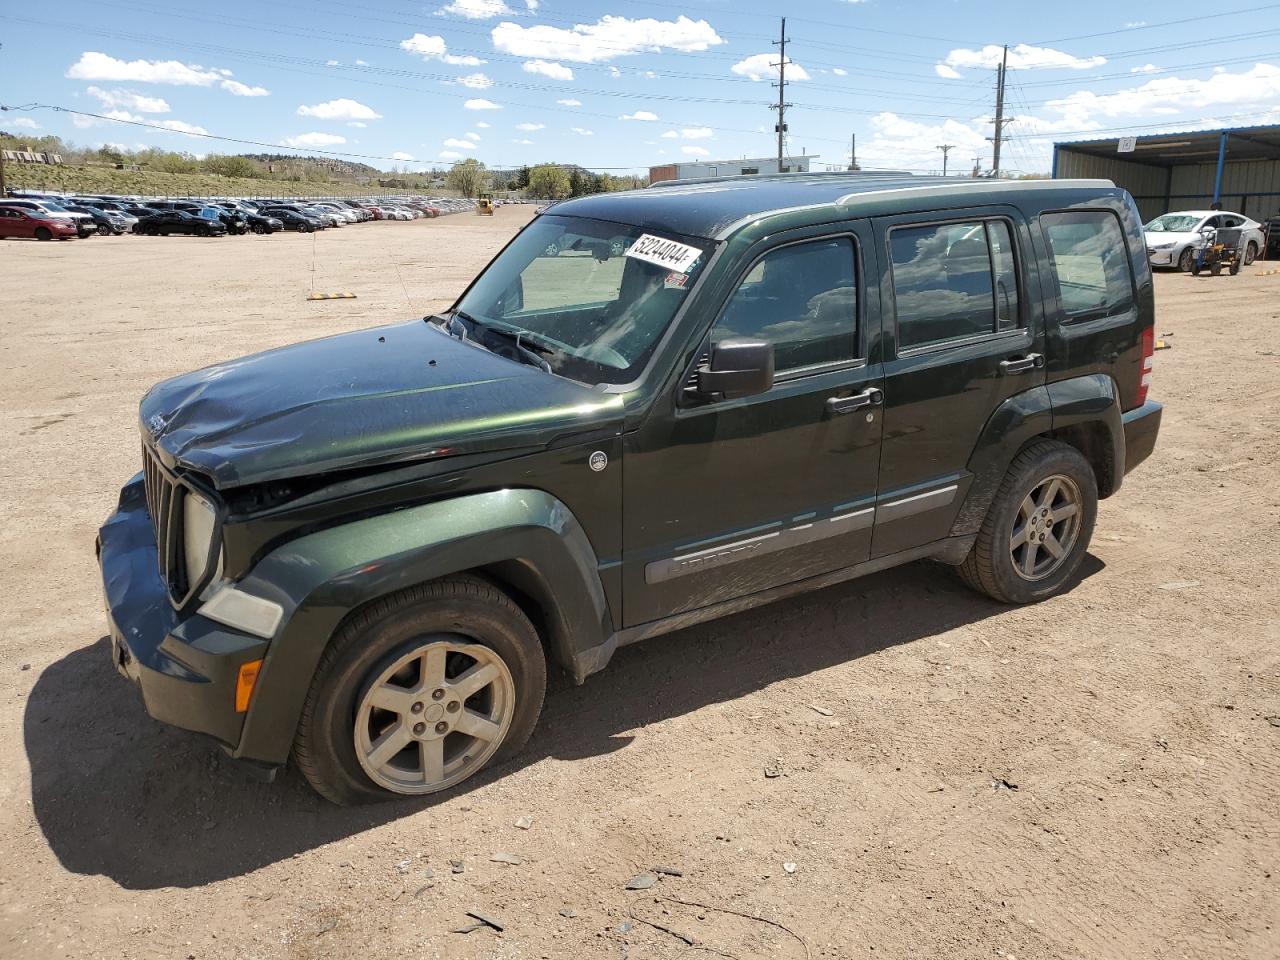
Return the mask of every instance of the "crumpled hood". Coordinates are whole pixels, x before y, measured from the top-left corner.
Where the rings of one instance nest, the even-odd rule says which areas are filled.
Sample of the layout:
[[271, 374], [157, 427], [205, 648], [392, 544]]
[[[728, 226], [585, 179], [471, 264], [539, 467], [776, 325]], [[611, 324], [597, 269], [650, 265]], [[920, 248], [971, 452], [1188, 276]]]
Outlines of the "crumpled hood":
[[158, 384], [144, 398], [139, 409], [143, 433], [152, 437], [166, 460], [208, 475], [219, 488], [344, 469], [466, 453], [541, 446], [558, 436], [622, 424], [622, 399], [500, 357], [446, 335], [432, 324], [415, 321], [306, 342], [208, 367]]

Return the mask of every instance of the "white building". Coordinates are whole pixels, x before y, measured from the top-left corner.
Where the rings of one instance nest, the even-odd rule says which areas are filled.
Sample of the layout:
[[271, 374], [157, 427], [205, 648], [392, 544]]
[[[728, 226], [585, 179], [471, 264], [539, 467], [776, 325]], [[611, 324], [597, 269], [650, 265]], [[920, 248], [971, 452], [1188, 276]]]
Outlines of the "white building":
[[682, 162], [650, 167], [649, 176], [650, 183], [671, 180], [724, 177], [757, 174], [771, 174], [781, 172], [810, 172], [810, 161], [816, 159], [816, 155], [786, 156], [780, 171], [777, 157], [759, 158], [746, 158], [733, 160]]

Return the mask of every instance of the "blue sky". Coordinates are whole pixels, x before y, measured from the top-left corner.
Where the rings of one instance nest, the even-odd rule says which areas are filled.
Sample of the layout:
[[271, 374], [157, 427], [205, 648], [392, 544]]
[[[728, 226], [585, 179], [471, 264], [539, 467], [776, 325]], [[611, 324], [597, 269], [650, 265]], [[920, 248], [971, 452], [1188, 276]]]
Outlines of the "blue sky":
[[1084, 2], [1053, 4], [852, 0], [809, 0], [801, 5], [758, 0], [436, 0], [373, 0], [357, 5], [331, 0], [230, 0], [214, 5], [187, 0], [72, 0], [40, 5], [0, 0], [0, 104], [49, 104], [132, 122], [116, 122], [41, 109], [0, 114], [0, 129], [57, 134], [80, 143], [162, 147], [200, 153], [268, 150], [189, 135], [198, 132], [280, 145], [281, 152], [331, 151], [384, 168], [436, 166], [473, 155], [493, 167], [559, 161], [621, 171], [680, 160], [772, 155], [776, 68], [779, 15], [788, 15], [788, 151], [821, 155], [815, 166], [847, 162], [852, 134], [863, 166], [935, 171], [941, 167], [940, 144], [952, 144], [951, 170], [991, 165], [990, 133], [999, 45], [1011, 45], [1004, 170], [1048, 171], [1052, 141], [1224, 124], [1280, 123], [1280, 3], [1231, 2], [1207, 12], [1203, 4]]

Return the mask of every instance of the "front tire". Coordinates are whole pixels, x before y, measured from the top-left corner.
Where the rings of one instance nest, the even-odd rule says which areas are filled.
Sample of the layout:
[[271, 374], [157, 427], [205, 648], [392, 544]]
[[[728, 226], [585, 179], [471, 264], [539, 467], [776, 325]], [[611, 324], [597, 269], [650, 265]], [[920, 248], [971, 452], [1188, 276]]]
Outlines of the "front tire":
[[1014, 459], [991, 504], [972, 549], [959, 569], [962, 579], [972, 588], [1006, 604], [1024, 604], [1042, 601], [1062, 592], [1076, 575], [1089, 545], [1097, 514], [1097, 483], [1091, 466], [1077, 449], [1057, 441], [1041, 440], [1026, 448]]
[[335, 803], [348, 804], [433, 793], [455, 786], [491, 764], [507, 760], [523, 747], [535, 727], [545, 695], [546, 665], [538, 635], [520, 608], [504, 593], [477, 577], [455, 576], [421, 585], [372, 603], [348, 619], [331, 640], [314, 675], [292, 752], [297, 766], [315, 790]]
[[1181, 272], [1191, 272], [1196, 258], [1193, 250], [1189, 246], [1183, 250], [1178, 261], [1178, 267]]

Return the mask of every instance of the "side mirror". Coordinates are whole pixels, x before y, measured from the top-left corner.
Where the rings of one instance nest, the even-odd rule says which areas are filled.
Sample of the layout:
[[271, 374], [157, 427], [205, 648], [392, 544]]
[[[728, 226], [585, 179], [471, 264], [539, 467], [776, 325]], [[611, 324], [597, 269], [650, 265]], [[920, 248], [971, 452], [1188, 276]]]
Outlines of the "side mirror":
[[774, 378], [774, 346], [766, 341], [746, 338], [730, 338], [713, 345], [709, 362], [696, 369], [699, 393], [717, 395], [726, 399], [734, 399], [766, 393], [772, 387]]

